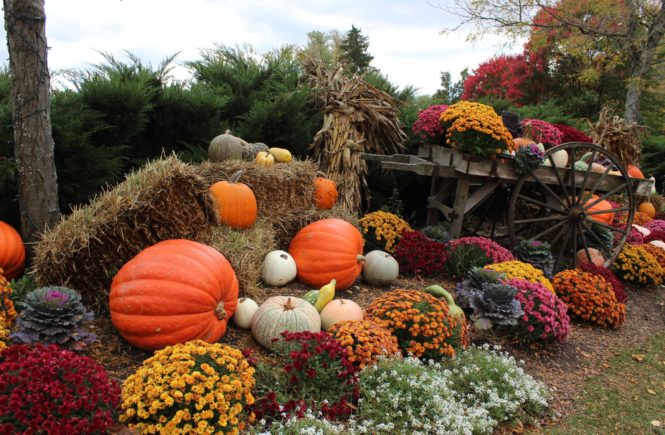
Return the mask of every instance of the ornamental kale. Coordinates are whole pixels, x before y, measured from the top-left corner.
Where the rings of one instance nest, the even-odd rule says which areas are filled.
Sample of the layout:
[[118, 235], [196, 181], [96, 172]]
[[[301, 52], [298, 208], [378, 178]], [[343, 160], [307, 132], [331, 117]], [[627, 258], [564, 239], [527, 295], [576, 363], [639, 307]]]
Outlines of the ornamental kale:
[[483, 283], [482, 287], [480, 292], [475, 292], [471, 297], [469, 301], [470, 308], [475, 310], [470, 319], [474, 320], [476, 328], [481, 329], [488, 329], [494, 325], [517, 325], [519, 319], [524, 313], [520, 303], [515, 297], [518, 290], [514, 287], [506, 284], [498, 283]]
[[531, 172], [544, 162], [545, 158], [545, 153], [534, 143], [532, 143], [521, 147], [516, 151], [515, 158], [516, 172], [519, 174], [525, 174]]
[[457, 282], [455, 293], [457, 304], [463, 308], [470, 308], [470, 298], [476, 293], [482, 291], [482, 285], [485, 283], [499, 283], [499, 280], [505, 278], [505, 274], [493, 270], [480, 267], [473, 267], [469, 272], [466, 279], [458, 284]]
[[533, 240], [521, 240], [514, 248], [514, 254], [519, 260], [530, 264], [542, 270], [547, 277], [551, 279], [554, 263], [554, 261], [549, 243]]

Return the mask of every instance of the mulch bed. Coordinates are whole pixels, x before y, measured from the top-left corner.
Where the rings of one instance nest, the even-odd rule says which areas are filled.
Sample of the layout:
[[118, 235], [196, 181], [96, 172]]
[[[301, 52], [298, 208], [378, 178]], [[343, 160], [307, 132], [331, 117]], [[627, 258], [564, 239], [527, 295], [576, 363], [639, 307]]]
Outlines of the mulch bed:
[[[571, 333], [566, 343], [543, 346], [523, 346], [493, 332], [480, 332], [471, 327], [470, 332], [471, 341], [476, 344], [489, 343], [500, 345], [518, 360], [523, 360], [526, 372], [544, 382], [552, 389], [551, 415], [540, 423], [545, 426], [552, 423], [551, 417], [560, 418], [574, 412], [573, 405], [585, 385], [587, 379], [602, 372], [607, 367], [607, 361], [621, 350], [638, 346], [652, 335], [665, 330], [665, 288], [645, 289], [626, 287], [629, 299], [627, 306], [627, 322], [616, 330], [604, 329], [576, 322], [571, 325]], [[121, 382], [134, 371], [151, 353], [135, 349], [119, 337], [107, 316], [94, 321], [94, 331], [100, 339], [85, 352], [105, 366], [111, 376]], [[389, 288], [374, 287], [361, 283], [335, 296], [354, 300], [362, 307], [366, 307], [373, 298], [392, 288], [422, 288], [435, 283], [443, 285], [446, 289], [454, 289], [454, 282], [439, 279], [400, 278]], [[250, 332], [237, 328], [232, 322], [221, 342], [241, 349], [254, 348], [256, 358], [267, 358], [267, 354], [253, 338]], [[270, 289], [269, 295], [286, 294], [301, 296], [310, 288], [293, 282], [286, 287]]]

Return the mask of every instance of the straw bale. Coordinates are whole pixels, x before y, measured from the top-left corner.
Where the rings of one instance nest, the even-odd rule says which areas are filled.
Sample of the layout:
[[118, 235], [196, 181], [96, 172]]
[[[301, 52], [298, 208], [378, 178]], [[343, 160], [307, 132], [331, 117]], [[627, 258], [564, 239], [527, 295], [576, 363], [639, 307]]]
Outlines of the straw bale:
[[195, 171], [211, 185], [216, 182], [226, 180], [235, 172], [239, 170], [246, 170], [239, 181], [249, 186], [253, 191], [257, 199], [258, 215], [272, 219], [287, 213], [294, 213], [313, 207], [314, 187], [314, 180], [317, 171], [316, 164], [310, 160], [301, 161], [295, 160], [287, 164], [276, 164], [267, 168], [258, 166], [253, 162], [248, 162], [237, 160], [228, 160], [220, 162], [205, 162], [195, 166]]
[[251, 228], [243, 230], [239, 230], [223, 226], [216, 226], [203, 243], [212, 246], [222, 253], [230, 262], [238, 279], [241, 293], [253, 299], [263, 299], [262, 294], [266, 291], [260, 285], [263, 260], [266, 254], [276, 248], [272, 223], [264, 218], [259, 218]]
[[192, 167], [171, 156], [148, 163], [140, 170], [127, 176], [124, 182], [94, 198], [89, 205], [76, 209], [53, 229], [47, 232], [36, 247], [34, 263], [34, 275], [38, 285], [64, 285], [80, 291], [85, 302], [97, 311], [105, 311], [107, 307], [107, 298], [112, 278], [122, 265], [146, 247], [163, 240], [182, 238], [196, 240], [204, 238], [212, 226], [218, 224], [218, 220], [207, 182], [195, 173]]

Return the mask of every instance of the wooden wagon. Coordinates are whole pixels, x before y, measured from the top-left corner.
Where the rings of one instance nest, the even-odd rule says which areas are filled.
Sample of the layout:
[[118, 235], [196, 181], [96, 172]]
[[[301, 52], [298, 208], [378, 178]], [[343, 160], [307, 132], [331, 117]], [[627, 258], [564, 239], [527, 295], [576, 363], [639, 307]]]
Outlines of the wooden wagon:
[[[616, 157], [600, 146], [581, 142], [569, 142], [550, 149], [545, 153], [545, 162], [531, 172], [519, 174], [512, 156], [500, 156], [495, 159], [480, 158], [434, 144], [422, 144], [416, 156], [403, 154], [387, 155], [364, 154], [363, 158], [369, 161], [378, 161], [383, 169], [407, 171], [432, 178], [427, 207], [427, 225], [437, 223], [441, 215], [450, 222], [450, 235], [454, 237], [474, 233], [496, 238], [505, 237], [511, 246], [523, 239], [546, 241], [550, 243], [555, 262], [554, 269], [577, 266], [577, 252], [583, 251], [590, 260], [594, 248], [602, 253], [607, 267], [613, 262], [626, 241], [633, 221], [636, 198], [649, 195], [653, 181], [629, 177], [626, 168]], [[568, 155], [568, 162], [560, 167], [555, 166], [555, 153], [565, 151]], [[606, 201], [621, 195], [626, 206], [620, 206]], [[608, 223], [611, 215], [626, 226], [615, 226]], [[584, 169], [575, 169], [575, 161], [589, 162]], [[601, 160], [606, 166], [590, 164]], [[490, 210], [494, 218], [486, 218]]]

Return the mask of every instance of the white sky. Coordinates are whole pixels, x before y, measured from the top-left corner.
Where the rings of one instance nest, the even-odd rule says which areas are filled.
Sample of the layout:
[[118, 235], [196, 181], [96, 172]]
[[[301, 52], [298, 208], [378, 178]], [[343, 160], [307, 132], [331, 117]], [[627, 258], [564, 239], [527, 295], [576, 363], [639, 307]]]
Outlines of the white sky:
[[[467, 66], [471, 70], [483, 61], [506, 50], [496, 43], [500, 38], [493, 37], [475, 45], [465, 42], [466, 32], [443, 36], [439, 32], [446, 24], [454, 25], [459, 19], [433, 6], [438, 0], [140, 0], [45, 0], [47, 41], [50, 48], [48, 60], [50, 70], [81, 69], [104, 62], [99, 52], [109, 53], [121, 60], [127, 60], [125, 50], [131, 52], [144, 62], [156, 66], [168, 56], [180, 52], [175, 61], [176, 65], [199, 59], [201, 50], [213, 48], [216, 44], [233, 45], [249, 43], [260, 53], [288, 44], [305, 45], [307, 32], [314, 30], [347, 32], [354, 24], [369, 38], [369, 52], [374, 58], [372, 66], [379, 68], [394, 83], [400, 86], [414, 85], [420, 94], [432, 94], [440, 85], [440, 71], [450, 71], [455, 82], [459, 77], [459, 72]], [[0, 47], [0, 63], [9, 64], [6, 43]], [[179, 66], [173, 73], [179, 78], [190, 77], [184, 67]], [[516, 45], [509, 52], [519, 52], [522, 48]], [[5, 42], [4, 25], [0, 32]]]

